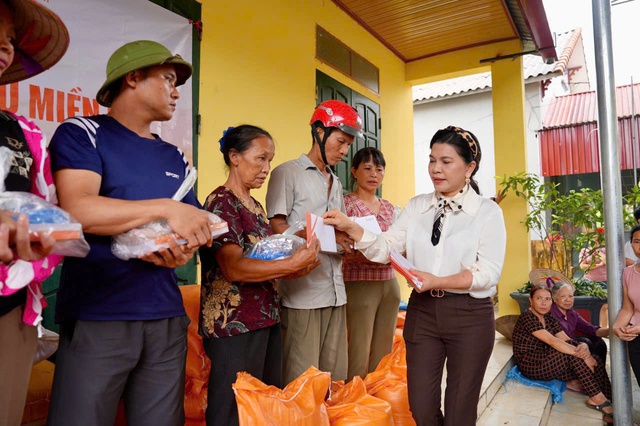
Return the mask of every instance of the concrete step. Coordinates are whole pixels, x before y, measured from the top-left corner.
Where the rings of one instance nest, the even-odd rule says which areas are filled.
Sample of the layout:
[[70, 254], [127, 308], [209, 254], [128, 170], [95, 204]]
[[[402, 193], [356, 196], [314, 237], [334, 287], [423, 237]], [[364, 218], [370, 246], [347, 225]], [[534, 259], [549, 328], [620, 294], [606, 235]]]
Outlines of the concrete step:
[[477, 423], [478, 426], [511, 425], [558, 426], [578, 425], [583, 426], [599, 426], [603, 425], [601, 412], [588, 408], [585, 404], [587, 397], [581, 394], [566, 390], [563, 395], [563, 402], [553, 405], [550, 392], [544, 389], [527, 386], [515, 381], [509, 381], [502, 384], [498, 392], [480, 417]]
[[494, 345], [494, 349], [486, 371], [481, 390], [481, 393], [478, 405], [478, 416], [480, 417], [497, 394], [506, 378], [507, 373], [513, 366], [512, 343], [496, 332], [496, 337]]
[[[478, 420], [477, 425], [482, 426], [510, 425], [527, 426], [538, 426], [545, 425], [549, 417], [551, 409], [551, 396], [548, 390], [526, 386], [518, 382], [510, 381], [501, 386], [498, 392]], [[578, 423], [569, 423], [563, 426], [570, 424], [580, 424]]]
[[512, 425], [559, 426], [575, 425], [586, 426], [599, 426], [603, 424], [601, 414], [595, 410], [588, 408], [585, 404], [587, 397], [581, 394], [566, 390], [563, 395], [563, 402], [554, 405], [549, 391], [543, 389], [527, 386], [515, 381], [505, 382], [506, 374], [514, 364], [512, 356], [512, 343], [497, 334], [493, 354], [486, 374], [482, 393], [478, 407], [479, 420], [477, 426]]
[[569, 425], [592, 426], [599, 426], [603, 425], [601, 412], [588, 408], [585, 404], [588, 396], [567, 390], [563, 395], [563, 402], [553, 405], [546, 426], [565, 426]]

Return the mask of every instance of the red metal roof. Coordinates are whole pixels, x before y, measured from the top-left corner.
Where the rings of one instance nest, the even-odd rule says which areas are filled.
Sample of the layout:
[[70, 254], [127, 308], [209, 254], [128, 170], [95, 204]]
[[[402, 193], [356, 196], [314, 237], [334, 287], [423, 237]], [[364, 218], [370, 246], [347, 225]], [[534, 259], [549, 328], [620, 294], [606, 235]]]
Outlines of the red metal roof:
[[[598, 135], [597, 128], [597, 100], [595, 91], [559, 97], [549, 106], [543, 122], [543, 128], [539, 133], [542, 176], [553, 176], [600, 172]], [[619, 136], [621, 169], [633, 169], [632, 146], [632, 132], [631, 85], [616, 87], [616, 107], [618, 118], [618, 132]], [[636, 128], [636, 167], [640, 167], [640, 84], [634, 84], [633, 91], [635, 106], [634, 120]]]
[[[595, 91], [578, 93], [555, 98], [549, 106], [543, 120], [543, 130], [551, 128], [571, 126], [578, 124], [597, 122], [597, 99]], [[616, 108], [618, 117], [631, 117], [631, 85], [617, 87], [615, 91], [616, 99]], [[637, 116], [640, 112], [640, 83], [634, 85], [634, 91], [635, 112]]]

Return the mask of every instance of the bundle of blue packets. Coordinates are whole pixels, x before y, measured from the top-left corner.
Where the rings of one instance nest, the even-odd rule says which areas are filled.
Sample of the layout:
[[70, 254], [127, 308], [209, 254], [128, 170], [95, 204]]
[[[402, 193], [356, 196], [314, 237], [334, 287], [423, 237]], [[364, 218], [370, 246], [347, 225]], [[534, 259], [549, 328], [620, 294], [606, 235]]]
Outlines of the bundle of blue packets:
[[306, 244], [306, 240], [295, 235], [276, 234], [263, 239], [256, 243], [246, 255], [245, 257], [262, 260], [277, 260], [286, 258], [291, 256], [301, 247]]

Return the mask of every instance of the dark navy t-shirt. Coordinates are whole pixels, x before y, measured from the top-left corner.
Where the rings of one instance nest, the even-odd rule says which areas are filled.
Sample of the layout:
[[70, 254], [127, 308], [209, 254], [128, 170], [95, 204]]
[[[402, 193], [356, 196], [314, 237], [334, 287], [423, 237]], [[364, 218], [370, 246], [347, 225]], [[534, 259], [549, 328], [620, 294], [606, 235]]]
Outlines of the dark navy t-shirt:
[[[188, 167], [187, 160], [178, 148], [157, 138], [151, 139], [143, 138], [123, 126], [113, 118], [105, 115], [90, 117], [77, 117], [66, 120], [56, 130], [49, 146], [53, 172], [67, 168], [88, 170], [98, 173], [102, 178], [99, 194], [105, 197], [128, 200], [171, 198], [184, 180]], [[136, 259], [126, 261], [116, 258], [111, 251], [111, 237], [84, 234], [91, 248], [86, 258], [65, 257], [62, 269], [56, 309], [56, 323], [72, 320], [148, 320], [168, 318], [185, 315], [184, 309], [174, 270]], [[181, 201], [195, 206], [201, 207], [192, 191]]]

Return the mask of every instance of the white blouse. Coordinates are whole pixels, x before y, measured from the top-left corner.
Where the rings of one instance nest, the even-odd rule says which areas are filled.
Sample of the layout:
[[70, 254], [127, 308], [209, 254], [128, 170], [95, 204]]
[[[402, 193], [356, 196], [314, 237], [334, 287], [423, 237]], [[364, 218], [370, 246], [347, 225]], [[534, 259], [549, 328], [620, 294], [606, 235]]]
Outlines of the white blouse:
[[431, 239], [437, 201], [433, 193], [420, 195], [412, 198], [389, 230], [381, 235], [376, 235], [366, 230], [361, 240], [354, 245], [370, 260], [381, 263], [388, 263], [389, 248], [394, 248], [401, 253], [406, 252], [406, 258], [419, 269], [439, 277], [444, 277], [456, 274], [468, 269], [473, 275], [472, 285], [468, 290], [446, 289], [452, 293], [467, 293], [475, 298], [491, 297], [495, 295], [504, 262], [506, 246], [506, 232], [502, 211], [496, 203], [477, 194], [474, 190], [470, 189], [461, 201], [462, 209], [456, 212], [447, 210], [438, 246], [433, 246]]

